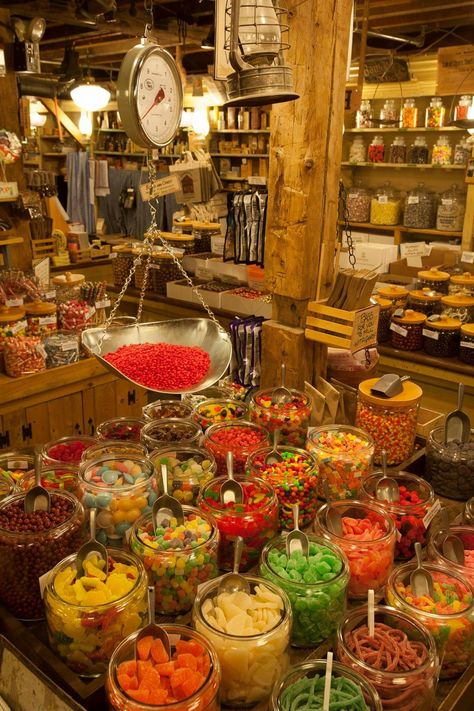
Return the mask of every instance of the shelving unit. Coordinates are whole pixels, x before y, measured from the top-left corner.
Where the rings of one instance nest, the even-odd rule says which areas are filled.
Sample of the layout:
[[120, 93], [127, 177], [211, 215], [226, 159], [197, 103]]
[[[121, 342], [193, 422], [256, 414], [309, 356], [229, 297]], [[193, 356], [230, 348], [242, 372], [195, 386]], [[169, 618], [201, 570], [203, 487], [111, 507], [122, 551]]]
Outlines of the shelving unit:
[[210, 133], [223, 134], [270, 134], [271, 130], [269, 129], [211, 129]]
[[465, 171], [466, 169], [465, 165], [452, 164], [446, 165], [430, 164], [388, 163], [359, 162], [355, 163], [348, 161], [342, 161], [341, 165], [344, 167], [368, 167], [372, 168], [409, 169], [424, 170], [428, 169], [453, 170], [460, 170]]
[[269, 153], [256, 154], [252, 154], [220, 153], [209, 153], [213, 157], [221, 157], [244, 158], [269, 158]]
[[423, 133], [425, 132], [442, 134], [446, 132], [457, 132], [466, 133], [465, 129], [460, 128], [453, 126], [445, 126], [447, 127], [437, 128], [421, 127], [413, 128], [391, 127], [384, 127], [378, 128], [374, 127], [366, 128], [345, 128], [344, 133], [419, 133]]
[[[462, 237], [462, 231], [445, 231], [434, 229], [419, 229], [406, 227], [402, 225], [380, 225], [369, 223], [349, 222], [350, 227], [357, 230], [371, 230], [387, 232], [393, 232], [395, 237], [395, 244], [401, 244], [401, 234], [409, 234], [429, 236], [458, 238]], [[341, 219], [338, 224], [343, 225], [344, 223]]]

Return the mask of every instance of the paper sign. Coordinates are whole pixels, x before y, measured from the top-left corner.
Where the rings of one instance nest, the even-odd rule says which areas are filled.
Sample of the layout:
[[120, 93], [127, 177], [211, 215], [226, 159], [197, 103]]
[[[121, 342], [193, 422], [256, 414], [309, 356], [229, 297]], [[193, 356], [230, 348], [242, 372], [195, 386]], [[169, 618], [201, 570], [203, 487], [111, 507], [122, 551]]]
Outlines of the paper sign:
[[464, 251], [463, 253], [462, 251], [461, 262], [473, 264], [474, 262], [474, 252], [468, 252]]
[[382, 195], [378, 196], [378, 202], [381, 204], [387, 204], [388, 202], [388, 196], [386, 195]]
[[50, 280], [50, 261], [47, 256], [34, 266], [34, 272], [40, 284], [44, 286], [48, 284]]
[[110, 259], [116, 259], [118, 257], [118, 253], [116, 252], [112, 252], [109, 256]]
[[418, 204], [419, 202], [419, 197], [417, 196], [408, 196], [407, 200], [407, 204]]
[[7, 462], [7, 466], [9, 470], [17, 469], [26, 470], [28, 469], [28, 462], [25, 460], [8, 460]]
[[95, 308], [98, 309], [110, 307], [111, 303], [110, 299], [106, 299], [99, 301], [95, 302]]
[[434, 340], [438, 340], [439, 338], [439, 332], [427, 329], [423, 329], [422, 334], [426, 337]]
[[402, 337], [406, 337], [408, 333], [407, 329], [406, 329], [395, 323], [391, 323], [390, 328], [390, 330], [402, 336]]
[[150, 183], [143, 184], [139, 186], [141, 197], [144, 202], [148, 201], [151, 199], [178, 192], [181, 190], [181, 184], [178, 176], [174, 174], [158, 180], [154, 181], [153, 186], [153, 193], [150, 195]]
[[10, 329], [13, 334], [16, 334], [23, 330], [26, 330], [27, 326], [27, 324], [26, 320], [21, 320], [14, 324], [11, 329]]
[[5, 306], [9, 308], [19, 307], [23, 305], [24, 301], [22, 297], [17, 297], [19, 298], [10, 299], [6, 299], [5, 302]]
[[406, 258], [407, 263], [407, 267], [417, 268], [421, 268], [423, 267], [422, 258], [419, 256], [410, 256]]
[[460, 343], [460, 346], [465, 348], [474, 349], [474, 342], [462, 341]]
[[437, 94], [444, 96], [458, 94], [460, 86], [462, 89], [461, 93], [466, 94], [474, 93], [474, 47], [471, 45], [459, 45], [457, 46], [445, 47], [438, 49], [437, 76]]
[[411, 243], [404, 243], [400, 245], [400, 252], [401, 258], [406, 258], [410, 257], [415, 256], [421, 257], [426, 255], [426, 246], [425, 242], [415, 242]]
[[377, 332], [380, 309], [377, 305], [365, 308], [357, 311], [355, 315], [351, 340], [351, 352], [354, 353], [365, 348], [371, 347], [377, 345]]
[[423, 524], [426, 530], [428, 528], [433, 519], [436, 515], [441, 509], [441, 504], [438, 498], [434, 503], [427, 511], [423, 519]]

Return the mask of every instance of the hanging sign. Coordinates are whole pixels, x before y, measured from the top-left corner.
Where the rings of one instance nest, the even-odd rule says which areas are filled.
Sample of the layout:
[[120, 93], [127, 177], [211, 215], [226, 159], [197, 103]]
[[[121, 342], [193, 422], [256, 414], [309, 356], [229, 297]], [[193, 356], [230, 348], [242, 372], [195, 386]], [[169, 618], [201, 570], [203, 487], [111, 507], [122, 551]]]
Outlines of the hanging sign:
[[468, 94], [474, 91], [474, 46], [470, 45], [462, 45], [464, 46], [444, 47], [439, 49], [437, 55], [438, 60], [437, 73], [437, 93], [441, 95], [447, 95]]
[[181, 190], [181, 184], [177, 175], [171, 175], [154, 181], [152, 193], [150, 195], [150, 183], [143, 184], [139, 186], [141, 197], [144, 202], [148, 201], [151, 199], [158, 198], [168, 194], [175, 193]]

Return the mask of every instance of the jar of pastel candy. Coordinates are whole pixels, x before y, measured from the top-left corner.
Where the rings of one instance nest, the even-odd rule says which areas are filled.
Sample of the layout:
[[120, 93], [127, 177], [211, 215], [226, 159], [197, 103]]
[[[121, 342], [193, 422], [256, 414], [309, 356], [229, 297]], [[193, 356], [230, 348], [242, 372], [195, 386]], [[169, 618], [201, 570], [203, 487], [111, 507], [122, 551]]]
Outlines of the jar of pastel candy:
[[143, 514], [148, 513], [157, 496], [153, 465], [149, 460], [135, 457], [126, 458], [111, 454], [83, 463], [79, 470], [78, 495], [85, 508], [98, 508], [96, 520], [97, 533], [96, 538], [105, 545], [121, 548], [132, 524]]
[[159, 614], [174, 615], [183, 614], [191, 609], [199, 585], [218, 576], [218, 562], [219, 531], [216, 522], [212, 516], [190, 506], [183, 506], [184, 522], [180, 526], [174, 518], [161, 520], [158, 528], [154, 527], [151, 514], [145, 514], [134, 524], [129, 541], [131, 550], [144, 562], [150, 583], [154, 584], [156, 610]]
[[195, 506], [201, 486], [214, 477], [216, 472], [216, 461], [210, 452], [204, 448], [188, 446], [180, 446], [155, 450], [148, 457], [158, 472], [162, 463], [167, 467], [168, 477], [168, 493], [182, 503]]
[[416, 563], [407, 563], [394, 569], [387, 583], [385, 599], [389, 605], [403, 611], [421, 623], [433, 636], [442, 665], [440, 675], [441, 679], [456, 677], [464, 672], [472, 661], [474, 654], [474, 589], [467, 579], [450, 569], [431, 563], [424, 563], [424, 569], [433, 576], [434, 597], [427, 595], [415, 597], [410, 582], [410, 576], [416, 567]]
[[0, 455], [0, 480], [5, 480], [14, 484], [18, 482], [30, 471], [34, 468], [34, 457], [20, 452], [5, 452]]
[[221, 703], [236, 708], [248, 708], [260, 702], [266, 702], [270, 696], [273, 685], [289, 666], [289, 647], [292, 619], [291, 605], [285, 592], [271, 582], [255, 576], [248, 575], [249, 592], [219, 592], [220, 579], [211, 581], [201, 587], [195, 600], [193, 610], [193, 625], [208, 641], [216, 651], [222, 668], [222, 679], [220, 689]]
[[[373, 589], [376, 596], [382, 597], [384, 588], [393, 565], [396, 537], [395, 526], [391, 517], [383, 508], [375, 504], [356, 501], [338, 501], [324, 505], [317, 513], [314, 528], [315, 532], [340, 547], [348, 558], [350, 571], [348, 594], [350, 599], [367, 599], [368, 590]], [[329, 522], [333, 516], [339, 516], [341, 520], [341, 530], [337, 535]]]
[[76, 552], [85, 539], [84, 522], [84, 509], [74, 495], [64, 491], [52, 493], [50, 511], [36, 511], [30, 514], [24, 511], [25, 493], [15, 494], [0, 502], [0, 568], [2, 572], [0, 579], [0, 599], [12, 614], [23, 620], [32, 620], [41, 619], [44, 615], [43, 601], [40, 593], [39, 578], [66, 556]]
[[427, 441], [424, 478], [431, 483], [435, 492], [442, 496], [463, 501], [474, 495], [474, 431], [471, 432], [467, 442], [456, 440], [445, 443], [444, 427], [437, 427], [432, 430]]
[[[292, 711], [297, 708], [299, 699], [304, 698], [308, 708], [314, 711], [323, 711], [326, 668], [326, 660], [319, 659], [292, 666], [284, 676], [274, 686], [269, 705], [270, 711]], [[338, 662], [333, 662], [331, 676], [331, 687], [329, 699], [329, 709], [344, 709], [344, 711], [382, 711], [383, 707], [376, 689], [365, 677], [345, 665]]]
[[425, 517], [435, 502], [435, 495], [431, 485], [418, 476], [405, 472], [390, 473], [390, 478], [396, 481], [399, 489], [399, 501], [391, 502], [377, 498], [377, 486], [383, 473], [377, 472], [365, 479], [362, 486], [361, 499], [376, 503], [387, 511], [393, 518], [397, 531], [397, 538], [395, 550], [395, 557], [399, 560], [411, 559], [415, 554], [414, 543], [419, 542], [423, 547], [427, 539], [427, 528], [430, 524], [425, 524]]
[[147, 422], [154, 420], [159, 420], [172, 418], [187, 419], [191, 418], [193, 413], [193, 404], [180, 400], [171, 400], [157, 400], [149, 404], [142, 408], [143, 419]]
[[141, 431], [140, 441], [146, 446], [149, 452], [174, 444], [197, 446], [202, 438], [202, 429], [197, 423], [190, 420], [182, 420], [178, 418], [168, 418], [161, 420], [153, 420], [144, 425]]
[[[450, 525], [448, 530], [444, 527], [430, 534], [428, 546], [428, 556], [430, 560], [448, 570], [452, 570], [470, 581], [471, 585], [474, 587], [474, 528], [470, 525]], [[464, 565], [455, 562], [445, 555], [445, 551], [443, 545], [445, 538], [448, 533], [458, 537], [461, 541], [464, 547]]]
[[274, 389], [259, 391], [251, 396], [250, 407], [250, 420], [272, 432], [277, 429], [280, 431], [280, 443], [296, 447], [304, 447], [308, 427], [311, 415], [311, 403], [309, 397], [304, 393], [297, 390], [291, 389], [291, 398], [288, 402], [276, 403], [273, 400]]
[[52, 649], [64, 663], [78, 675], [86, 677], [96, 677], [105, 672], [113, 651], [122, 639], [145, 624], [147, 620], [147, 607], [146, 600], [147, 582], [146, 573], [142, 563], [127, 552], [115, 550], [108, 558], [106, 571], [105, 561], [96, 554], [85, 560], [83, 574], [78, 574], [75, 554], [70, 555], [57, 564], [49, 575], [44, 595], [44, 600], [49, 642]]
[[252, 477], [258, 477], [268, 482], [273, 488], [278, 498], [279, 506], [279, 524], [280, 528], [292, 530], [294, 526], [292, 505], [299, 503], [299, 527], [303, 528], [310, 525], [313, 521], [318, 507], [318, 469], [316, 461], [312, 454], [301, 449], [283, 446], [277, 446], [277, 452], [282, 460], [268, 465], [265, 461], [273, 447], [260, 448], [250, 455], [246, 465], [247, 473]]
[[215, 478], [202, 487], [198, 499], [198, 507], [203, 511], [212, 514], [216, 520], [220, 532], [219, 567], [224, 570], [233, 570], [234, 539], [240, 535], [244, 540], [240, 569], [244, 571], [248, 570], [258, 562], [260, 553], [264, 546], [276, 533], [278, 529], [278, 499], [272, 487], [267, 482], [257, 478], [251, 479], [243, 475], [234, 475], [235, 480], [239, 482], [243, 489], [243, 503], [223, 502], [221, 492], [222, 484], [227, 480], [227, 476]]
[[145, 637], [138, 643], [137, 656], [135, 651], [137, 631], [124, 639], [115, 650], [111, 658], [105, 682], [107, 697], [111, 711], [148, 711], [169, 706], [174, 711], [219, 711], [220, 707], [218, 696], [221, 678], [221, 671], [217, 653], [202, 634], [182, 625], [162, 624], [161, 628], [166, 632], [170, 640], [171, 659], [161, 641], [150, 636]]
[[98, 439], [103, 440], [116, 440], [140, 442], [140, 436], [141, 430], [145, 423], [145, 419], [123, 417], [119, 417], [105, 421], [98, 426], [96, 432]]
[[83, 453], [81, 459], [81, 463], [99, 458], [106, 455], [118, 456], [127, 459], [130, 457], [136, 457], [142, 459], [147, 457], [147, 448], [139, 442], [134, 442], [127, 440], [102, 440], [87, 448]]
[[228, 451], [232, 451], [234, 472], [239, 473], [245, 472], [246, 462], [251, 453], [263, 446], [270, 444], [270, 438], [267, 430], [261, 426], [250, 422], [238, 420], [214, 424], [206, 430], [203, 441], [204, 447], [213, 454], [216, 461], [218, 475], [227, 474], [226, 456]]
[[261, 555], [259, 572], [262, 577], [270, 581], [286, 592], [291, 604], [293, 615], [291, 642], [292, 646], [301, 647], [315, 647], [335, 633], [338, 622], [346, 611], [346, 597], [349, 578], [349, 565], [346, 557], [340, 548], [312, 534], [308, 534], [309, 542], [309, 553], [306, 557], [296, 550], [288, 555], [284, 536], [274, 537], [265, 547]]
[[336, 640], [336, 652], [338, 660], [366, 678], [375, 688], [379, 695], [384, 709], [409, 709], [413, 711], [431, 711], [435, 706], [434, 699], [439, 669], [439, 662], [434, 639], [425, 627], [411, 615], [382, 606], [374, 606], [374, 634], [370, 636], [367, 619], [367, 607], [359, 607], [349, 612], [346, 617], [339, 622]]
[[210, 399], [196, 405], [193, 416], [204, 432], [210, 426], [219, 422], [233, 420], [247, 420], [248, 410], [246, 405], [236, 400], [225, 400], [223, 399], [217, 400]]
[[356, 417], [356, 426], [361, 428], [372, 437], [375, 444], [374, 462], [378, 464], [382, 462], [382, 450], [387, 451], [387, 465], [395, 465], [406, 460], [412, 455], [415, 444], [417, 420], [422, 393], [422, 389], [416, 384], [408, 380], [402, 383], [403, 391], [399, 394], [388, 398], [373, 394], [371, 388], [379, 381], [378, 377], [366, 380], [359, 384]]
[[[41, 468], [41, 474], [40, 485], [47, 489], [58, 490], [64, 490], [74, 494], [76, 493], [78, 482], [78, 467], [73, 465], [63, 464], [43, 464]], [[35, 486], [35, 475], [34, 471], [28, 471], [18, 482], [18, 490], [23, 491], [28, 491]]]
[[93, 437], [83, 435], [79, 436], [69, 436], [60, 438], [52, 441], [44, 445], [42, 453], [43, 461], [47, 464], [59, 464], [64, 463], [76, 465], [80, 464], [84, 451], [93, 445], [97, 444], [97, 439]]
[[319, 495], [323, 498], [338, 499], [355, 498], [359, 495], [363, 480], [372, 472], [372, 462], [374, 451], [374, 443], [371, 436], [360, 429], [348, 426], [331, 425], [314, 429], [308, 436], [306, 447], [313, 455], [319, 467]]

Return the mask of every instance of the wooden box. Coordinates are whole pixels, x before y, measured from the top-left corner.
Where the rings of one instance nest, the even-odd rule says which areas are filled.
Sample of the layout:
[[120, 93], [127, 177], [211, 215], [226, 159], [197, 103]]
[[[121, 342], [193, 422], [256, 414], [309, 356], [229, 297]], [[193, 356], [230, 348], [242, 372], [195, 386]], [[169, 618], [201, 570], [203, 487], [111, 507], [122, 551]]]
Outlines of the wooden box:
[[421, 407], [418, 414], [417, 425], [416, 431], [418, 436], [427, 439], [431, 431], [436, 427], [442, 426], [444, 424], [445, 414]]
[[323, 302], [314, 301], [308, 304], [308, 314], [306, 322], [305, 338], [337, 348], [348, 349], [353, 353], [377, 344], [377, 331], [379, 311], [378, 305], [368, 307], [354, 311], [348, 311], [328, 306]]
[[51, 237], [47, 238], [39, 239], [31, 239], [32, 253], [33, 259], [39, 259], [47, 257], [51, 257], [56, 254], [56, 248], [55, 239]]
[[70, 259], [72, 264], [87, 262], [91, 260], [91, 252], [90, 248], [85, 250], [70, 250], [69, 253]]
[[90, 259], [94, 260], [95, 259], [99, 259], [104, 258], [109, 256], [111, 250], [110, 245], [105, 245], [99, 246], [93, 245], [90, 249]]

